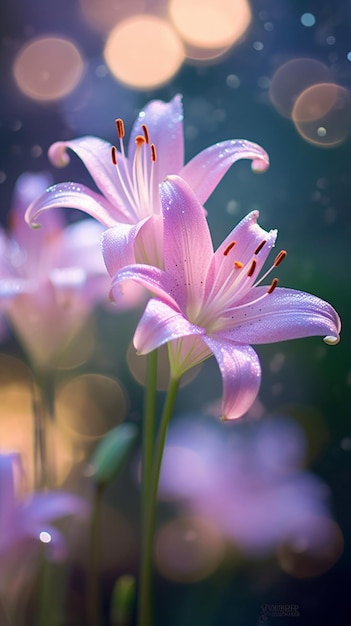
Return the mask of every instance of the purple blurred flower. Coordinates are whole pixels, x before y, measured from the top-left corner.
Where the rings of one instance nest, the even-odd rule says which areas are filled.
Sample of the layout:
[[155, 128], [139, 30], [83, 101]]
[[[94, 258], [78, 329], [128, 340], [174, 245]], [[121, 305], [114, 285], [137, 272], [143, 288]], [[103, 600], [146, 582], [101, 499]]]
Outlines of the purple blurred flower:
[[[261, 286], [262, 280], [287, 256], [284, 250], [277, 255], [271, 268], [258, 280], [259, 274], [275, 242], [277, 230], [265, 231], [257, 223], [258, 211], [248, 214], [233, 230], [215, 252], [203, 208], [189, 186], [179, 177], [171, 176], [160, 186], [164, 225], [164, 270], [146, 265], [132, 265], [118, 272], [112, 281], [112, 295], [118, 296], [119, 282], [132, 279], [150, 290], [158, 299], [149, 300], [134, 336], [134, 345], [139, 353], [145, 354], [168, 342], [172, 376], [177, 377], [212, 354], [217, 358], [223, 381], [223, 419], [232, 419], [242, 416], [254, 402], [260, 385], [261, 371], [259, 359], [250, 344], [268, 343], [309, 336], [322, 335], [327, 343], [335, 343], [339, 340], [340, 320], [335, 310], [326, 302], [312, 295], [294, 290], [276, 287], [278, 280], [274, 278], [270, 286]], [[115, 253], [111, 242], [112, 234], [108, 246], [103, 248], [106, 264], [110, 265], [109, 257]]]
[[19, 179], [16, 186], [13, 208], [10, 217], [10, 233], [0, 232], [0, 305], [34, 364], [41, 368], [51, 364], [80, 328], [96, 304], [101, 301], [108, 301], [109, 280], [100, 251], [100, 241], [102, 226], [89, 218], [65, 227], [60, 213], [55, 211], [43, 216], [43, 228], [34, 231], [24, 222], [24, 213], [30, 201], [46, 188], [49, 182], [48, 176], [24, 174]]
[[88, 511], [85, 503], [79, 498], [69, 493], [59, 492], [33, 493], [21, 499], [17, 498], [15, 486], [15, 474], [21, 471], [20, 457], [15, 454], [0, 454], [0, 557], [10, 559], [23, 558], [23, 547], [36, 542], [39, 549], [40, 542], [48, 544], [48, 556], [56, 561], [65, 558], [66, 552], [65, 542], [61, 533], [52, 525], [52, 521], [74, 514], [84, 514]]
[[[33, 224], [45, 210], [56, 207], [77, 208], [91, 215], [105, 226], [114, 226], [112, 233], [113, 254], [108, 256], [108, 270], [112, 276], [124, 265], [135, 263], [145, 263], [161, 267], [163, 258], [162, 243], [162, 218], [158, 187], [167, 174], [178, 174], [185, 179], [197, 195], [201, 203], [205, 202], [232, 164], [240, 159], [252, 159], [252, 169], [260, 171], [267, 169], [269, 161], [266, 152], [257, 144], [244, 140], [227, 140], [208, 147], [184, 166], [183, 125], [183, 110], [180, 96], [176, 96], [168, 104], [158, 100], [150, 102], [140, 113], [134, 124], [130, 137], [127, 157], [124, 151], [124, 128], [122, 120], [117, 120], [117, 130], [120, 142], [120, 151], [104, 140], [94, 137], [84, 137], [70, 141], [53, 143], [49, 151], [50, 158], [56, 165], [66, 165], [70, 160], [65, 150], [69, 149], [76, 153], [86, 166], [101, 193], [97, 193], [83, 185], [70, 182], [54, 185], [32, 203], [26, 214], [27, 222]], [[105, 247], [109, 245], [109, 237], [105, 241]]]
[[328, 489], [318, 477], [302, 469], [306, 448], [305, 437], [298, 424], [290, 420], [276, 417], [272, 420], [266, 419], [228, 431], [216, 428], [216, 423], [208, 421], [205, 416], [195, 421], [188, 416], [186, 421], [181, 420], [170, 428], [161, 474], [159, 492], [161, 497], [180, 499], [188, 510], [213, 522], [246, 553], [257, 555], [267, 553], [285, 541], [293, 543], [308, 537], [312, 547], [318, 532], [325, 533], [324, 519], [331, 519], [328, 504]]

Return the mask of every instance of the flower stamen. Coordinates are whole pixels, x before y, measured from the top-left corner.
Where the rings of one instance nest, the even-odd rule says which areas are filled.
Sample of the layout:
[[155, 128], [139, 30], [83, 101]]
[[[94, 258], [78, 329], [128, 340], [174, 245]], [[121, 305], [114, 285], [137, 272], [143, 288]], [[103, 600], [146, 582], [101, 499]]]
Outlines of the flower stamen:
[[257, 263], [255, 259], [253, 259], [250, 266], [249, 271], [248, 269], [247, 275], [248, 277], [252, 277], [256, 268]]
[[[231, 306], [227, 309], [227, 313], [238, 309], [245, 308], [248, 304], [236, 305], [234, 301], [239, 302], [245, 292], [249, 288], [254, 288], [262, 283], [262, 282], [270, 273], [274, 268], [280, 265], [287, 255], [286, 250], [281, 250], [277, 255], [272, 265], [264, 275], [252, 285], [250, 280], [254, 274], [257, 268], [257, 260], [252, 258], [246, 263], [236, 260], [233, 264], [233, 270], [239, 270], [233, 279], [233, 274], [229, 274], [216, 293], [216, 280], [212, 288], [209, 298], [212, 304], [208, 308], [207, 313], [212, 315], [215, 308], [220, 307], [225, 301], [227, 297], [231, 299]], [[274, 278], [264, 294], [249, 303], [254, 304], [264, 298], [273, 293], [278, 284], [278, 279]], [[262, 240], [253, 253], [257, 255], [262, 249], [268, 240]], [[236, 243], [232, 241], [223, 252], [224, 256], [227, 256]]]
[[150, 142], [149, 136], [149, 132], [147, 126], [144, 124], [142, 124], [142, 128], [144, 135], [146, 143], [149, 144]]
[[[122, 119], [118, 117], [115, 121], [117, 134], [120, 146], [120, 154], [115, 146], [112, 147], [111, 156], [113, 165], [116, 166], [117, 173], [122, 189], [128, 200], [130, 205], [130, 210], [136, 222], [144, 218], [157, 210], [158, 188], [155, 184], [154, 171], [153, 165], [157, 159], [156, 148], [154, 144], [150, 144], [150, 137], [148, 128], [146, 124], [141, 125], [142, 134], [138, 134], [135, 138], [135, 153], [131, 164], [129, 165], [125, 152], [123, 139], [125, 135], [125, 127]], [[147, 144], [150, 146], [150, 155], [149, 157], [143, 146]], [[118, 168], [120, 155], [122, 158], [122, 163]], [[151, 165], [147, 162], [150, 157]]]
[[255, 287], [259, 285], [270, 273], [273, 269], [279, 266], [286, 257], [287, 255], [287, 251], [285, 250], [281, 250], [277, 255], [272, 265], [265, 273], [255, 285], [254, 284]]
[[236, 242], [237, 241], [232, 241], [226, 248], [223, 253], [224, 256], [227, 256], [234, 246], [235, 246]]
[[278, 278], [274, 278], [270, 286], [267, 290], [267, 294], [272, 294], [275, 289], [277, 286], [279, 281]]
[[261, 250], [267, 242], [267, 240], [262, 240], [260, 244], [257, 247], [254, 252], [255, 255], [257, 255]]
[[115, 120], [116, 128], [118, 137], [121, 141], [124, 137], [125, 135], [125, 129], [123, 120], [120, 118], [119, 118]]
[[116, 146], [112, 146], [111, 151], [111, 156], [113, 165], [117, 166], [117, 150]]
[[273, 264], [274, 267], [278, 267], [286, 257], [287, 255], [287, 254], [286, 250], [281, 250], [276, 257]]
[[226, 311], [227, 314], [233, 312], [237, 311], [241, 309], [244, 309], [248, 307], [248, 305], [253, 306], [251, 305], [256, 304], [264, 299], [269, 295], [273, 293], [277, 286], [279, 281], [278, 278], [274, 278], [272, 281], [271, 285], [270, 285], [265, 293], [253, 300], [248, 303], [241, 304], [237, 305], [235, 304]]

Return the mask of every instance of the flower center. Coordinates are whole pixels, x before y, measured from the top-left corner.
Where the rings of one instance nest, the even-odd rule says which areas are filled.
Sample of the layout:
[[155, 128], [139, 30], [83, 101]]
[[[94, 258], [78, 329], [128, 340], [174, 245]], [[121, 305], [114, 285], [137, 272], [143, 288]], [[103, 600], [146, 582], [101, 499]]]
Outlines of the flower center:
[[[286, 250], [281, 250], [276, 256], [272, 265], [263, 275], [259, 280], [256, 280], [258, 272], [257, 267], [257, 256], [268, 241], [263, 239], [253, 252], [253, 254], [246, 263], [236, 260], [233, 262], [231, 271], [222, 272], [220, 267], [218, 274], [215, 278], [210, 292], [206, 299], [204, 306], [197, 322], [200, 325], [206, 327], [209, 332], [221, 329], [223, 325], [223, 320], [229, 315], [240, 309], [245, 308], [247, 304], [238, 304], [251, 289], [260, 285], [265, 278], [272, 272], [272, 270], [280, 265], [287, 255]], [[250, 301], [250, 306], [262, 300], [273, 293], [279, 283], [278, 278], [273, 278], [265, 293]], [[224, 257], [227, 257], [235, 247], [236, 242], [232, 241], [223, 252]]]
[[149, 132], [147, 126], [143, 123], [142, 128], [143, 134], [138, 135], [135, 139], [136, 147], [134, 157], [132, 163], [129, 162], [125, 154], [124, 145], [125, 127], [122, 119], [116, 119], [116, 125], [117, 135], [119, 140], [120, 150], [120, 156], [116, 147], [112, 146], [111, 156], [113, 165], [115, 165], [118, 178], [126, 199], [128, 203], [132, 219], [136, 223], [148, 216], [160, 213], [160, 205], [157, 182], [154, 172], [157, 157], [155, 144], [150, 143]]

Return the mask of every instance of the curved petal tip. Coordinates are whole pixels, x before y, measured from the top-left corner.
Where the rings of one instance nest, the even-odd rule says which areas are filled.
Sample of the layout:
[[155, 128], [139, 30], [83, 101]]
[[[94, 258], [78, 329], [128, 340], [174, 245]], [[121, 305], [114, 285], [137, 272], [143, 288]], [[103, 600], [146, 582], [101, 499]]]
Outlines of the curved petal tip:
[[270, 163], [269, 162], [268, 157], [267, 159], [261, 158], [255, 158], [251, 163], [251, 168], [254, 173], [262, 173], [266, 172], [269, 168]]
[[243, 416], [241, 415], [237, 415], [229, 417], [226, 415], [221, 415], [220, 418], [219, 418], [222, 423], [227, 423], [242, 419]]
[[63, 142], [54, 142], [50, 147], [48, 151], [48, 156], [51, 162], [57, 167], [64, 167], [68, 165], [70, 161], [70, 158], [67, 152], [67, 145]]

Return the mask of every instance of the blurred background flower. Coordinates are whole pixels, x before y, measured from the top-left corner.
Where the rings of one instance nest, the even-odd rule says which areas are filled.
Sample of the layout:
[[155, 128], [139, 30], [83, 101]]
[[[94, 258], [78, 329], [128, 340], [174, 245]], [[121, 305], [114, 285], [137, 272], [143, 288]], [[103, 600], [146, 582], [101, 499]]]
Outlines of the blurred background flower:
[[241, 424], [237, 429], [218, 428], [209, 417], [188, 415], [179, 420], [169, 434], [161, 477], [160, 495], [167, 498], [174, 497], [186, 504], [186, 508], [196, 515], [215, 524], [225, 536], [235, 543], [240, 550], [252, 556], [261, 556], [276, 550], [281, 544], [300, 545], [301, 551], [318, 550], [324, 543], [333, 540], [325, 533], [327, 524], [333, 528], [329, 504], [329, 490], [318, 477], [304, 470], [307, 446], [303, 430], [292, 420], [277, 417]]
[[1, 307], [33, 365], [40, 370], [54, 365], [59, 356], [82, 327], [96, 304], [108, 300], [109, 283], [99, 246], [102, 230], [100, 225], [90, 220], [85, 220], [66, 226], [60, 213], [53, 212], [45, 216], [43, 226], [37, 232], [30, 229], [24, 221], [24, 213], [30, 202], [49, 185], [49, 177], [39, 174], [22, 174], [16, 184], [8, 236], [1, 232], [2, 252], [0, 263], [0, 281]]

